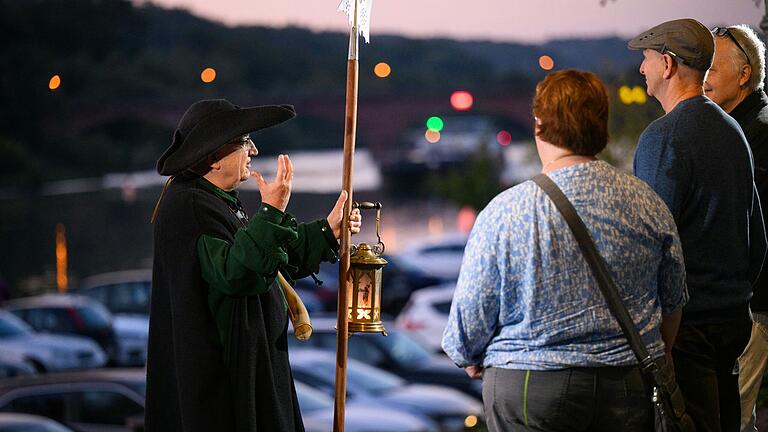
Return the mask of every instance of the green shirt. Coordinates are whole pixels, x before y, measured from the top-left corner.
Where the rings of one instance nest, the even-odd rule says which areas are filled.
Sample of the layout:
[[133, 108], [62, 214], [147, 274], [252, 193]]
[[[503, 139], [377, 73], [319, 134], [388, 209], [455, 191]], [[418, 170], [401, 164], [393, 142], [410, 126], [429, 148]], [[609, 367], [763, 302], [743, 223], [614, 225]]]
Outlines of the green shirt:
[[[263, 204], [247, 224], [242, 217], [243, 225], [234, 235], [234, 243], [207, 234], [201, 235], [197, 242], [197, 252], [203, 278], [209, 286], [208, 305], [216, 323], [220, 341], [224, 344], [226, 331], [229, 327], [232, 302], [235, 297], [256, 295], [266, 292], [277, 285], [276, 277], [278, 269], [286, 276], [297, 279], [318, 271], [320, 261], [335, 261], [338, 244], [326, 219], [299, 225], [294, 217], [267, 204]], [[239, 204], [236, 191], [226, 192], [201, 177], [197, 182], [235, 207]]]

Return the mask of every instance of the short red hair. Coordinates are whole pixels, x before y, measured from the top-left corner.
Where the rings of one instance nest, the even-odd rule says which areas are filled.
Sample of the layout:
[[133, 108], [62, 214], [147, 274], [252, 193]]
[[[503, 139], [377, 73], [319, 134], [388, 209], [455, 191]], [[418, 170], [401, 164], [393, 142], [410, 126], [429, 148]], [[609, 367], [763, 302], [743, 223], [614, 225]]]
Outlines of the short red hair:
[[594, 156], [605, 148], [608, 138], [608, 118], [609, 110], [608, 95], [604, 85], [594, 73], [575, 70], [563, 70], [548, 74], [537, 86], [533, 102], [533, 113], [537, 120], [539, 138], [559, 147], [571, 150], [576, 154], [590, 156]]

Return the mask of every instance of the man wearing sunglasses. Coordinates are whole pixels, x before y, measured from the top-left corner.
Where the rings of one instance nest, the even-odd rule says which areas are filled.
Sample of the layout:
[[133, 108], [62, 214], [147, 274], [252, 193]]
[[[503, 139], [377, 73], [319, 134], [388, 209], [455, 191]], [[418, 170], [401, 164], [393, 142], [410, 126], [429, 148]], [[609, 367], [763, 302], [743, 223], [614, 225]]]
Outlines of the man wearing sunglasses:
[[643, 50], [644, 59], [640, 67], [641, 74], [645, 76], [648, 94], [659, 100], [666, 114], [649, 125], [640, 137], [634, 160], [634, 172], [657, 192], [669, 207], [677, 225], [683, 249], [690, 300], [684, 308], [676, 339], [667, 349], [674, 363], [677, 380], [685, 398], [687, 411], [694, 420], [698, 432], [736, 432], [740, 426], [740, 407], [737, 375], [734, 368], [750, 337], [751, 325], [748, 303], [752, 295], [752, 287], [763, 261], [766, 243], [757, 196], [754, 190], [752, 162], [749, 148], [739, 125], [718, 106], [703, 95], [704, 76], [712, 63], [714, 52], [714, 37], [706, 27], [693, 19], [680, 19], [663, 23], [640, 34], [629, 42], [629, 48]]
[[[755, 181], [761, 202], [765, 206], [768, 201], [768, 97], [764, 91], [765, 71], [765, 46], [752, 29], [744, 24], [721, 28], [717, 27], [712, 30], [716, 44], [714, 60], [704, 84], [705, 94], [732, 116], [741, 126], [753, 153], [755, 167]], [[745, 351], [739, 359], [739, 383], [741, 398], [741, 413], [742, 431], [756, 431], [754, 410], [756, 400], [768, 359], [768, 271], [764, 270], [753, 287], [754, 295], [750, 302], [753, 319], [752, 335]]]
[[[287, 154], [278, 156], [275, 180], [266, 181], [259, 172], [251, 171], [250, 160], [258, 152], [249, 134], [284, 122], [296, 116], [291, 105], [275, 105], [241, 108], [223, 99], [197, 101], [183, 115], [170, 146], [156, 164], [159, 174], [171, 176], [155, 212], [153, 280], [148, 348], [145, 426], [146, 432], [272, 431], [299, 432], [304, 430], [288, 359], [287, 345], [288, 301], [277, 281], [280, 275], [299, 279], [319, 270], [319, 262], [335, 260], [347, 192], [342, 192], [328, 217], [311, 223], [298, 223], [286, 210], [291, 194], [293, 167]], [[259, 189], [262, 205], [249, 219], [235, 189], [252, 177]], [[350, 231], [355, 234], [360, 228], [359, 210], [350, 215]]]

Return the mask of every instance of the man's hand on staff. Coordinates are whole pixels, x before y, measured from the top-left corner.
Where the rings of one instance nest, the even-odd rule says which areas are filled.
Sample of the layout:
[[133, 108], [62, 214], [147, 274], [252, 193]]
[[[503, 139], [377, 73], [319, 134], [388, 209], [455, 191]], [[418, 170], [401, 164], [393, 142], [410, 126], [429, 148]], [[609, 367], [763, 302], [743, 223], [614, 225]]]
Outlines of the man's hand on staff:
[[258, 171], [252, 171], [251, 176], [255, 179], [261, 195], [262, 202], [270, 205], [281, 211], [285, 211], [289, 201], [291, 193], [293, 174], [293, 167], [288, 155], [278, 155], [278, 162], [277, 173], [274, 181], [267, 183]]
[[[347, 199], [347, 192], [343, 190], [340, 195], [334, 207], [329, 214], [327, 218], [328, 223], [332, 230], [335, 238], [339, 239], [341, 236], [341, 228], [343, 217], [344, 205]], [[350, 215], [349, 226], [351, 234], [356, 234], [360, 232], [362, 222], [361, 221], [361, 215], [359, 209], [354, 209]]]

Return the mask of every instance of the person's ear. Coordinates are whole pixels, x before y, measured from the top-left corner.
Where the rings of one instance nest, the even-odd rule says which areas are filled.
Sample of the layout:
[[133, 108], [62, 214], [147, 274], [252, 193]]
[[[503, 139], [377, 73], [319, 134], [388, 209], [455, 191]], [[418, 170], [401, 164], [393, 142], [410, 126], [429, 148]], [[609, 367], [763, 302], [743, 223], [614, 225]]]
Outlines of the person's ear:
[[669, 79], [676, 71], [678, 66], [676, 62], [672, 56], [668, 54], [663, 54], [662, 57], [664, 64], [663, 79]]
[[738, 81], [739, 87], [744, 86], [748, 83], [750, 79], [752, 74], [752, 70], [751, 65], [747, 64], [744, 64], [741, 68], [741, 69]]

